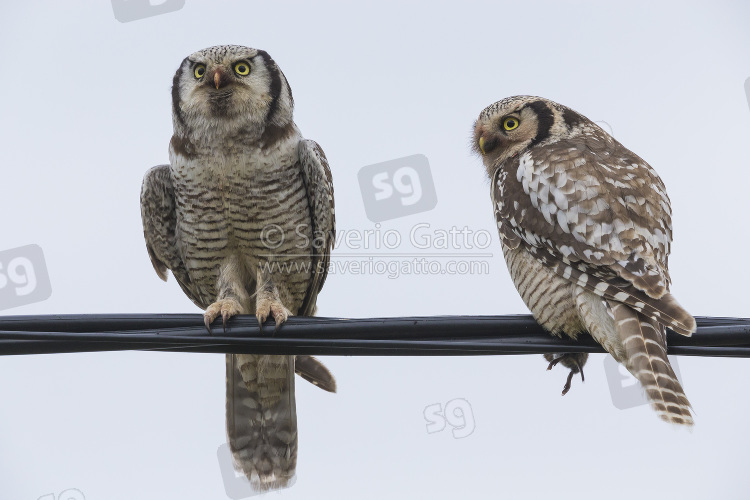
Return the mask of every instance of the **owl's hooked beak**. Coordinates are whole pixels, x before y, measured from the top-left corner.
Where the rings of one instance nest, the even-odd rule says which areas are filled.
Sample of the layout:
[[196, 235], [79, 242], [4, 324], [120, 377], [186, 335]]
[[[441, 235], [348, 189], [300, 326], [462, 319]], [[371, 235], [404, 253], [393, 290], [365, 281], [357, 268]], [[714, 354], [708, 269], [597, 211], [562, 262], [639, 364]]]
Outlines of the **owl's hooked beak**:
[[[478, 147], [481, 152], [483, 156], [487, 156], [487, 154], [491, 153], [501, 144], [500, 139], [490, 132], [481, 135], [477, 143]], [[485, 134], [489, 134], [486, 138]]]
[[226, 85], [227, 81], [224, 74], [220, 69], [216, 69], [214, 73], [214, 77], [213, 79], [215, 86], [217, 90], [221, 88], [222, 86]]

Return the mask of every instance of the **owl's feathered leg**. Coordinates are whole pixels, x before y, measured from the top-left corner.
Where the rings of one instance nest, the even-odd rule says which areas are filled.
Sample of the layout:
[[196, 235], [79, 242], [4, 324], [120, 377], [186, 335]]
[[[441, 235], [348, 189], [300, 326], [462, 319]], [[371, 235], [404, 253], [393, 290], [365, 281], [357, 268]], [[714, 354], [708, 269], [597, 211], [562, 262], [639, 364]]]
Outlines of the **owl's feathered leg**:
[[257, 288], [255, 296], [256, 302], [256, 314], [261, 330], [265, 321], [269, 316], [273, 316], [276, 325], [275, 332], [283, 324], [292, 313], [285, 307], [281, 300], [279, 291], [271, 275], [260, 268], [257, 272]]
[[211, 332], [211, 324], [220, 314], [222, 317], [222, 322], [225, 333], [228, 319], [235, 315], [248, 312], [250, 304], [250, 297], [244, 285], [247, 277], [246, 273], [239, 260], [236, 256], [230, 256], [222, 265], [217, 285], [218, 292], [216, 301], [209, 305], [204, 314], [204, 323], [210, 334]]
[[544, 355], [544, 357], [549, 363], [547, 370], [550, 370], [559, 363], [566, 367], [570, 370], [562, 392], [563, 397], [570, 390], [573, 376], [577, 373], [581, 374], [582, 383], [585, 381], [583, 370], [583, 368], [588, 358], [588, 353], [549, 353]]

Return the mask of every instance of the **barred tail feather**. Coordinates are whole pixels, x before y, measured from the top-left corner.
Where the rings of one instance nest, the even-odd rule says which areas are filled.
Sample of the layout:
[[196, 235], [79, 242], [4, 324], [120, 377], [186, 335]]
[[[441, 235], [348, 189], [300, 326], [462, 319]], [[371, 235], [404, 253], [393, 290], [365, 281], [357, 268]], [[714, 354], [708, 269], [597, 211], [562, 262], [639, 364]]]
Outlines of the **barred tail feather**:
[[664, 327], [656, 321], [620, 302], [607, 301], [613, 313], [616, 330], [625, 352], [624, 365], [638, 380], [645, 390], [653, 408], [663, 420], [671, 423], [693, 426], [690, 404], [668, 360], [666, 349], [666, 333]]
[[234, 355], [226, 354], [227, 378], [227, 434], [235, 468], [245, 474], [254, 489], [259, 492], [288, 487], [294, 484], [298, 444], [296, 410], [294, 390], [294, 364], [291, 356]]

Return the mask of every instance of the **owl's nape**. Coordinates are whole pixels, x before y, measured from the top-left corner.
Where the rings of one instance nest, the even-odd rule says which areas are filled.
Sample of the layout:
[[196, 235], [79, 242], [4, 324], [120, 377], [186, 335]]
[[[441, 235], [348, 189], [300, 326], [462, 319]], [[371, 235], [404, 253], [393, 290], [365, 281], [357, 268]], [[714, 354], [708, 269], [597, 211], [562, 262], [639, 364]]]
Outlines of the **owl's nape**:
[[[548, 331], [576, 339], [580, 333], [587, 332], [634, 375], [644, 389], [655, 411], [667, 422], [692, 426], [691, 406], [667, 358], [666, 327], [682, 335], [690, 335], [697, 327], [694, 319], [669, 292], [671, 282], [667, 263], [672, 241], [671, 208], [665, 186], [652, 167], [580, 113], [547, 99], [531, 96], [514, 96], [494, 103], [483, 110], [474, 125], [474, 150], [480, 154], [491, 181], [491, 198], [505, 261], [517, 290], [539, 324]], [[564, 391], [568, 390], [574, 373], [581, 373], [586, 354], [567, 354], [558, 359], [553, 355], [545, 356], [552, 366], [558, 362], [571, 369]]]
[[544, 358], [549, 362], [547, 369], [548, 371], [560, 363], [565, 367], [569, 369], [569, 373], [562, 391], [563, 396], [568, 393], [572, 385], [572, 379], [576, 373], [580, 373], [582, 382], [585, 382], [583, 367], [587, 361], [588, 355], [587, 353], [550, 353], [544, 354]]

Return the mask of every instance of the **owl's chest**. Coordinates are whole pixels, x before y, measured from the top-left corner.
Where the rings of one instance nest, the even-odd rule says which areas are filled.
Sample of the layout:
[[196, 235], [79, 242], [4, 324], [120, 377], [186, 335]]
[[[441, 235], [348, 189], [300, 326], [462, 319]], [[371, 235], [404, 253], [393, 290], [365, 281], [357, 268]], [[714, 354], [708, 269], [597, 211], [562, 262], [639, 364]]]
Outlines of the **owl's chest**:
[[266, 155], [259, 153], [235, 155], [210, 155], [188, 159], [173, 157], [172, 169], [178, 224], [178, 230], [190, 234], [197, 244], [207, 243], [211, 240], [220, 242], [230, 249], [249, 245], [260, 240], [270, 228], [279, 228], [285, 233], [294, 234], [293, 214], [298, 214], [297, 219], [309, 220], [309, 216], [303, 181], [296, 158], [291, 155]]

